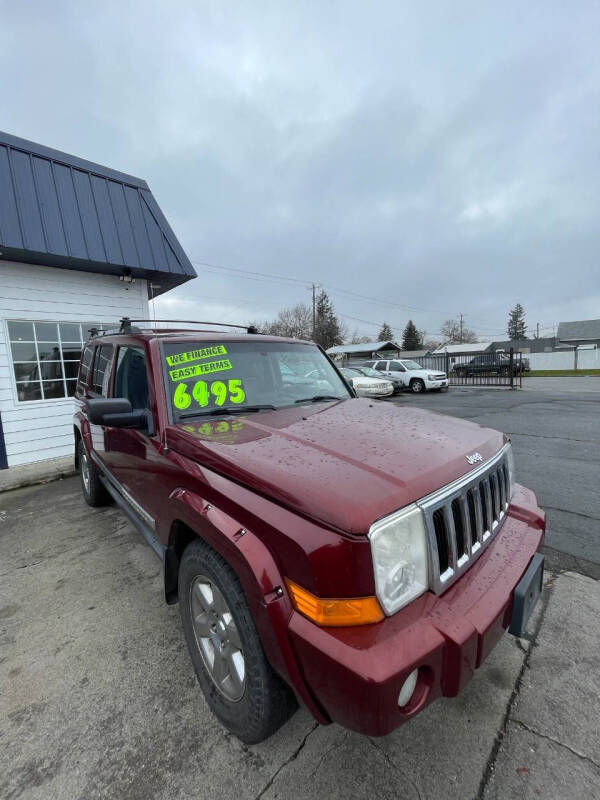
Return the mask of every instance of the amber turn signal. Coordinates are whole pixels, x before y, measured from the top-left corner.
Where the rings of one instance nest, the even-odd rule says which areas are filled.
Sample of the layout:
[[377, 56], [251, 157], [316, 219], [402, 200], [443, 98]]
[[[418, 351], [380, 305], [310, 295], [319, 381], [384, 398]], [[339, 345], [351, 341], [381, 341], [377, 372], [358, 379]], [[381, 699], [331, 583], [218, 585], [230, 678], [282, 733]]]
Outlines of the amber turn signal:
[[355, 598], [337, 599], [327, 599], [319, 598], [288, 579], [285, 580], [294, 608], [309, 619], [321, 626], [350, 626], [370, 624], [380, 621], [385, 617], [375, 596]]

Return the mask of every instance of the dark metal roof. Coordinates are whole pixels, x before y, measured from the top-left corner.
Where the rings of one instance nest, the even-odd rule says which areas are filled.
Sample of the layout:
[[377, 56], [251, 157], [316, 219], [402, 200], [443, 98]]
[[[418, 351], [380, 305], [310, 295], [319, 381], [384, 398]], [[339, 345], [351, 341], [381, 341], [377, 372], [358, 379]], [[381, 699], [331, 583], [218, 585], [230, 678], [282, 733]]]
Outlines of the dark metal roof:
[[600, 341], [600, 318], [593, 320], [587, 320], [567, 322], [560, 322], [558, 328], [558, 338], [561, 342], [578, 341]]
[[145, 181], [14, 136], [0, 132], [0, 260], [8, 260], [108, 274], [121, 275], [126, 268], [135, 277], [147, 278], [152, 283], [155, 296], [197, 276], [194, 269], [161, 211]]
[[522, 339], [517, 339], [491, 342], [490, 351], [496, 351], [501, 350], [508, 352], [512, 346], [516, 353], [524, 348], [529, 350], [530, 353], [537, 353], [546, 351], [548, 348], [553, 349], [556, 347], [557, 341], [556, 337], [538, 337], [540, 338]]

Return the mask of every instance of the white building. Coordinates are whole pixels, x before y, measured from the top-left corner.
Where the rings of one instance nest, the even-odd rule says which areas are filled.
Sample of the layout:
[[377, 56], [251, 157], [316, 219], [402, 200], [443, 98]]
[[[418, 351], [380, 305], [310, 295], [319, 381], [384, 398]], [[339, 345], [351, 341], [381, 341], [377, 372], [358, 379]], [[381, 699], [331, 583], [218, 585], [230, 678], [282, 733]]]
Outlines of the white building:
[[439, 355], [448, 353], [449, 355], [474, 354], [486, 352], [491, 346], [491, 342], [474, 342], [476, 343], [454, 344], [448, 344], [442, 345], [433, 351], [432, 355]]
[[148, 300], [197, 275], [144, 181], [80, 159], [0, 132], [0, 469], [73, 453], [72, 400], [81, 350], [92, 326], [114, 326], [122, 316], [148, 319]]

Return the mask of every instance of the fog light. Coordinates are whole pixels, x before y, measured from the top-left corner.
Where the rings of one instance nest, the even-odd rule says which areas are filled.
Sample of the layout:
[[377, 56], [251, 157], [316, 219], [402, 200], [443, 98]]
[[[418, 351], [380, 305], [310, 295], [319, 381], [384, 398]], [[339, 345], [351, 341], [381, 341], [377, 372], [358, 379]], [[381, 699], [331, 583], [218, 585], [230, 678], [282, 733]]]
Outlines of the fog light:
[[418, 673], [418, 669], [415, 669], [408, 677], [405, 681], [400, 691], [398, 698], [398, 706], [402, 707], [408, 704], [412, 697], [417, 683]]

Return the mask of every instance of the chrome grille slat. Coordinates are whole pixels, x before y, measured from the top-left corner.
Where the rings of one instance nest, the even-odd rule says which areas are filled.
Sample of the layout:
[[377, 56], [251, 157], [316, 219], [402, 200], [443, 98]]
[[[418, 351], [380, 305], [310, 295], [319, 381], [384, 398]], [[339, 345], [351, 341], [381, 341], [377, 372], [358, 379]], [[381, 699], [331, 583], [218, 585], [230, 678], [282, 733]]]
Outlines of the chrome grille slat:
[[453, 570], [456, 570], [458, 561], [456, 533], [453, 516], [450, 503], [443, 507], [447, 541], [448, 541], [448, 546], [450, 566]]
[[479, 489], [479, 483], [472, 491], [471, 489], [475, 505], [475, 510], [477, 522], [477, 542], [479, 546], [483, 541], [484, 526], [483, 517], [483, 513], [480, 490]]
[[463, 532], [465, 552], [467, 558], [471, 558], [472, 548], [472, 534], [466, 492], [459, 497], [460, 511], [462, 516]]
[[481, 484], [483, 487], [485, 497], [487, 526], [484, 532], [484, 541], [489, 537], [494, 528], [493, 521], [493, 516], [491, 496], [489, 481], [489, 475], [482, 480]]
[[505, 479], [503, 466], [501, 466], [498, 471], [498, 478], [500, 490], [500, 499], [501, 507], [502, 511], [505, 511], [507, 494], [506, 489]]
[[430, 584], [433, 591], [439, 594], [447, 589], [474, 562], [496, 534], [505, 519], [509, 501], [509, 489], [505, 447], [494, 458], [463, 478], [418, 501], [418, 505], [423, 509], [430, 543]]
[[493, 471], [490, 476], [490, 484], [492, 495], [494, 520], [499, 523], [500, 517], [500, 492], [497, 471]]

